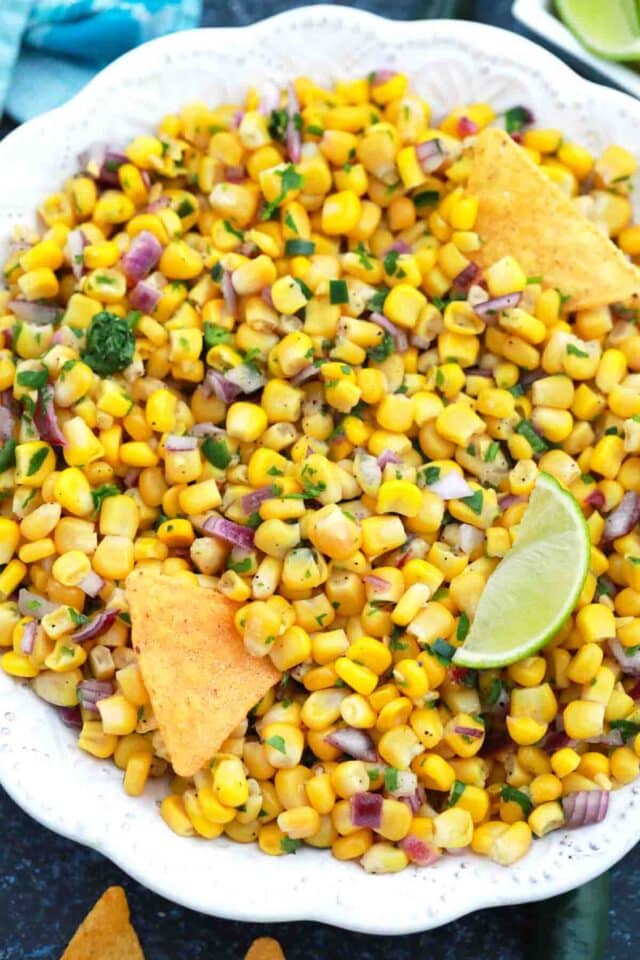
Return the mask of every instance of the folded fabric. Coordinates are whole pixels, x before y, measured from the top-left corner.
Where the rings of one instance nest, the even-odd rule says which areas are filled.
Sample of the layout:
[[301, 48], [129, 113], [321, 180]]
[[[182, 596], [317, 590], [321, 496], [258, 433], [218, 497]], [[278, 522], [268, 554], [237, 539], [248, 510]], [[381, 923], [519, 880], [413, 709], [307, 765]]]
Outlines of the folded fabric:
[[198, 26], [201, 16], [201, 0], [11, 0], [6, 3], [0, 2], [0, 112], [3, 107], [16, 119], [23, 121], [62, 103], [75, 93], [102, 67], [131, 48], [160, 35]]

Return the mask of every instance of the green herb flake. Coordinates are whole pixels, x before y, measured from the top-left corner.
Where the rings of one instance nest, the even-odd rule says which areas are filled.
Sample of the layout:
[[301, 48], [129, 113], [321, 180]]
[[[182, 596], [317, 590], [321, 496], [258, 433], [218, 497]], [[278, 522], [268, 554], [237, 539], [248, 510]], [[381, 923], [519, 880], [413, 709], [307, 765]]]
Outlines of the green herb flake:
[[[640, 723], [628, 720], [620, 719], [622, 720], [614, 720], [609, 723], [612, 730], [619, 730], [623, 740], [626, 741], [640, 733]], [[630, 652], [628, 648], [627, 652]]]
[[283, 736], [275, 735], [263, 741], [267, 744], [276, 750], [286, 756], [286, 747], [285, 742]]
[[283, 837], [280, 842], [281, 849], [288, 854], [295, 854], [301, 845], [301, 840], [287, 837]]
[[334, 305], [341, 304], [345, 304], [349, 302], [348, 288], [345, 280], [339, 280], [331, 279], [329, 282], [329, 287], [330, 303]]
[[573, 344], [569, 343], [566, 347], [566, 354], [575, 356], [579, 358], [589, 358], [589, 353], [582, 350]]
[[306, 126], [306, 132], [312, 136], [322, 137], [324, 133], [324, 129], [316, 125], [311, 124]]
[[423, 191], [413, 196], [413, 202], [416, 207], [430, 206], [438, 203], [440, 199], [440, 193], [437, 191], [432, 191]]
[[32, 476], [40, 470], [49, 453], [51, 448], [47, 445], [46, 445], [36, 451], [30, 459], [27, 471], [27, 476]]
[[426, 485], [429, 486], [437, 482], [440, 477], [440, 467], [432, 465], [426, 467], [421, 471]]
[[16, 442], [14, 439], [7, 439], [0, 451], [0, 474], [14, 466], [16, 462], [15, 456]]
[[500, 450], [500, 446], [498, 441], [492, 441], [487, 449], [485, 457], [485, 462], [494, 462]]
[[47, 383], [49, 374], [47, 368], [39, 370], [25, 370], [21, 371], [17, 374], [16, 381], [18, 385], [26, 388], [38, 390], [43, 388]]
[[516, 106], [505, 111], [505, 128], [507, 133], [511, 134], [519, 132], [531, 121], [531, 115], [529, 110], [521, 106]]
[[128, 321], [104, 309], [96, 314], [92, 320], [87, 335], [87, 345], [82, 357], [83, 361], [101, 376], [107, 376], [125, 369], [133, 360], [135, 345], [135, 337]]
[[441, 638], [437, 638], [430, 646], [431, 653], [442, 663], [449, 665], [456, 650], [456, 647]]
[[542, 453], [548, 450], [548, 445], [544, 439], [540, 437], [533, 426], [530, 421], [522, 419], [516, 428], [516, 432], [524, 437], [529, 443], [534, 453]]
[[223, 226], [226, 232], [237, 238], [240, 242], [244, 242], [244, 234], [230, 223], [230, 221], [225, 219], [223, 222]]
[[387, 767], [384, 772], [384, 778], [385, 788], [388, 792], [392, 792], [398, 788], [398, 770], [393, 767]]
[[224, 440], [209, 437], [204, 440], [201, 448], [202, 452], [208, 461], [214, 466], [222, 470], [228, 466], [232, 458], [230, 453]]
[[67, 609], [71, 620], [76, 627], [80, 627], [84, 625], [88, 622], [89, 618], [85, 615], [77, 611], [72, 607], [68, 607]]
[[294, 280], [307, 300], [313, 299], [313, 292], [310, 288], [301, 278], [295, 276]]
[[105, 498], [113, 496], [120, 495], [121, 491], [118, 487], [112, 484], [105, 484], [91, 491], [91, 495], [95, 512], [99, 511]]
[[508, 784], [504, 784], [501, 789], [501, 799], [506, 802], [516, 802], [521, 808], [527, 818], [533, 808], [533, 804], [528, 795], [522, 791]]
[[238, 574], [242, 574], [250, 572], [252, 565], [252, 561], [250, 557], [248, 557], [240, 561], [234, 563], [232, 562], [228, 563], [227, 569], [234, 572]]
[[469, 619], [466, 613], [462, 611], [459, 617], [456, 632], [456, 638], [459, 642], [463, 642], [466, 638], [470, 628], [470, 624]]
[[293, 165], [289, 164], [284, 169], [277, 172], [281, 178], [281, 193], [273, 200], [265, 205], [261, 217], [262, 221], [269, 219], [280, 205], [286, 198], [289, 191], [294, 190], [298, 190], [303, 186], [304, 180], [303, 176], [298, 173]]
[[209, 348], [225, 343], [231, 342], [232, 337], [230, 331], [213, 323], [205, 322], [204, 327], [204, 339], [206, 347]]
[[466, 784], [459, 780], [455, 780], [450, 791], [448, 799], [448, 807], [455, 806], [466, 789]]
[[391, 334], [385, 331], [381, 342], [375, 346], [369, 348], [366, 352], [368, 357], [375, 362], [382, 362], [394, 353], [395, 349], [395, 343]]
[[363, 241], [360, 241], [354, 251], [364, 269], [369, 271], [373, 269], [373, 265], [370, 252], [366, 250]]
[[492, 677], [488, 692], [486, 696], [486, 704], [493, 707], [498, 701], [502, 693], [503, 687], [502, 682], [496, 677]]
[[482, 514], [483, 504], [483, 490], [477, 490], [470, 496], [460, 499], [460, 502], [464, 504], [477, 515]]
[[284, 253], [285, 257], [304, 256], [309, 256], [315, 253], [315, 244], [313, 241], [302, 239], [288, 239], [285, 243]]

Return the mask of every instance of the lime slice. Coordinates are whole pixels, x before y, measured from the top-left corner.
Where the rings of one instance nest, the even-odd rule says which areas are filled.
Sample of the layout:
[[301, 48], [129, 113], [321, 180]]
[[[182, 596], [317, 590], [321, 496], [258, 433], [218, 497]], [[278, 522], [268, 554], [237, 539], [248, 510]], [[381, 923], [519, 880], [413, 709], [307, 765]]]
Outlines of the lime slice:
[[455, 664], [475, 668], [492, 668], [505, 666], [532, 654], [554, 637], [571, 613], [581, 592], [590, 565], [590, 540], [587, 526], [578, 502], [548, 474], [540, 473], [520, 525], [515, 544], [488, 579], [464, 645], [458, 649], [453, 658]]
[[640, 59], [640, 24], [636, 0], [556, 0], [556, 8], [560, 17], [585, 47], [600, 57], [617, 61], [628, 61]]

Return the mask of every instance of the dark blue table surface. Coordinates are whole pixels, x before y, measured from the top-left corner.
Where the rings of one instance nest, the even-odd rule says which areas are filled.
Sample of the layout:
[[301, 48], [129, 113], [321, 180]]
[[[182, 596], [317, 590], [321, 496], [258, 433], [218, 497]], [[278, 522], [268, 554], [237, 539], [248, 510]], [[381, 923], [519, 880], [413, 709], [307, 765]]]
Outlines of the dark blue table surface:
[[[318, 923], [250, 924], [214, 919], [171, 904], [133, 881], [102, 856], [54, 834], [27, 817], [0, 788], [0, 960], [58, 960], [64, 946], [89, 908], [110, 884], [122, 884], [127, 890], [133, 918], [148, 960], [241, 960], [254, 937], [269, 935], [280, 939], [288, 960], [407, 960], [424, 956], [432, 960], [521, 960], [531, 925], [536, 923], [535, 910], [529, 907], [500, 908], [473, 914], [432, 932], [396, 938], [370, 936], [340, 931]], [[640, 928], [640, 906], [636, 892], [640, 873], [640, 846], [613, 869], [608, 960], [627, 960]], [[305, 5], [271, 0], [231, 0], [227, 4], [205, 0], [204, 25], [244, 24], [285, 9]], [[511, 0], [477, 0], [475, 19], [526, 33], [510, 15]], [[347, 4], [406, 19], [420, 17], [420, 0], [397, 0], [392, 4], [365, 1]], [[569, 60], [570, 64], [592, 79], [599, 78]], [[12, 128], [10, 118], [5, 118], [0, 134]], [[509, 885], [509, 873], [505, 870], [504, 882]]]

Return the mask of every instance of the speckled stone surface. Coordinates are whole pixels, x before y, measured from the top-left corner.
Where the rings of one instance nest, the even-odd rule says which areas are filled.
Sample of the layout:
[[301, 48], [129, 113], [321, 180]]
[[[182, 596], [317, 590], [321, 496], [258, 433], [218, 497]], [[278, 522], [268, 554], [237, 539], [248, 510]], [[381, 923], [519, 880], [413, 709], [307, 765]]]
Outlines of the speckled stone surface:
[[[369, 936], [340, 931], [315, 923], [293, 923], [258, 926], [210, 918], [173, 905], [132, 881], [100, 855], [57, 836], [32, 821], [0, 789], [0, 818], [3, 828], [0, 838], [0, 960], [57, 960], [78, 923], [107, 886], [120, 882], [127, 890], [135, 924], [148, 960], [241, 960], [254, 937], [268, 935], [278, 937], [289, 960], [369, 960], [411, 960], [422, 956], [433, 960], [520, 960], [524, 955], [529, 931], [536, 922], [535, 907], [508, 908], [473, 914], [433, 932], [397, 938]], [[608, 960], [626, 960], [640, 930], [640, 905], [636, 897], [640, 872], [640, 846], [613, 870]], [[205, 25], [243, 24], [303, 3], [268, 0], [234, 0], [223, 4], [205, 1]], [[420, 17], [429, 0], [397, 0], [392, 4], [365, 1], [348, 4], [403, 19]], [[509, 12], [511, 0], [477, 0], [475, 19], [518, 30]], [[11, 128], [10, 121], [5, 118], [0, 135]]]

